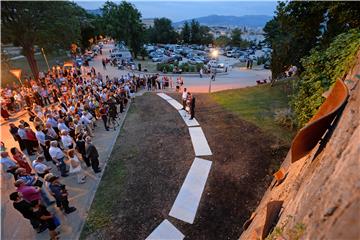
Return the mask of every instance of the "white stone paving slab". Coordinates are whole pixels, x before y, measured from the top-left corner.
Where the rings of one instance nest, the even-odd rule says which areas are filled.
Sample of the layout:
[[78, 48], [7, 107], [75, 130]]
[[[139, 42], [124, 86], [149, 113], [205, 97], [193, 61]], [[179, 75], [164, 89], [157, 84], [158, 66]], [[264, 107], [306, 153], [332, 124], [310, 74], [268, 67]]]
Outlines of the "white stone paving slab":
[[181, 104], [177, 101], [173, 99], [169, 99], [171, 100], [167, 100], [169, 104], [171, 104], [174, 108], [178, 110], [182, 109], [183, 105], [182, 107], [182, 104]]
[[165, 100], [171, 100], [174, 98], [172, 98], [166, 94], [164, 93], [158, 93], [156, 94]]
[[195, 153], [195, 156], [205, 156], [212, 155], [212, 153], [209, 146], [205, 136], [203, 132], [201, 127], [192, 127], [188, 129], [191, 137], [192, 142]]
[[147, 240], [182, 240], [184, 239], [184, 235], [174, 226], [169, 221], [165, 219], [146, 239]]
[[188, 173], [177, 197], [173, 205], [169, 214], [171, 216], [191, 224], [193, 223], [196, 215], [197, 209], [199, 205], [202, 193], [204, 189], [210, 170], [212, 162], [210, 161], [199, 158], [195, 158], [195, 159]]
[[184, 110], [181, 109], [178, 111], [184, 121], [188, 127], [199, 126], [199, 124], [198, 122], [194, 117], [191, 121], [190, 118], [190, 114]]

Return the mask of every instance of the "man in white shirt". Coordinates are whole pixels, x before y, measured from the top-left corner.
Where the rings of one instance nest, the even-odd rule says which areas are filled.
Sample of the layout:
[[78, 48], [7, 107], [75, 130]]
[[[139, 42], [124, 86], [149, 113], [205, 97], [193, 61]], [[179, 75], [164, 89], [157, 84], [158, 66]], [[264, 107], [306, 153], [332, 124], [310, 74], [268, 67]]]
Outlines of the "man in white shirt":
[[62, 150], [58, 147], [58, 145], [57, 141], [51, 141], [49, 150], [49, 154], [59, 167], [61, 174], [62, 177], [66, 177], [68, 176], [66, 173], [66, 166], [64, 161], [65, 155]]
[[93, 128], [91, 120], [88, 119], [85, 114], [86, 113], [85, 110], [80, 118], [80, 123], [85, 127], [88, 132], [90, 136], [93, 136], [92, 132], [92, 128]]
[[69, 132], [70, 130], [66, 125], [63, 119], [59, 119], [58, 122], [58, 127], [57, 125], [59, 132], [60, 130], [60, 132], [64, 130]]
[[187, 88], [184, 88], [182, 95], [182, 102], [183, 108], [181, 109], [185, 110], [187, 97], [188, 93], [187, 92]]
[[61, 130], [61, 141], [63, 145], [65, 150], [73, 149], [75, 145], [74, 141], [69, 135], [67, 131], [63, 130], [62, 132]]
[[51, 125], [52, 124], [46, 123], [46, 131], [47, 135], [54, 139], [58, 139], [58, 136], [56, 132]]
[[36, 129], [35, 134], [36, 138], [43, 149], [45, 150], [45, 134], [41, 131], [41, 127], [40, 126], [36, 126], [35, 129]]
[[42, 178], [44, 178], [45, 175], [50, 172], [51, 168], [44, 164], [44, 157], [42, 156], [38, 156], [36, 160], [33, 161], [32, 165], [35, 170], [36, 174]]

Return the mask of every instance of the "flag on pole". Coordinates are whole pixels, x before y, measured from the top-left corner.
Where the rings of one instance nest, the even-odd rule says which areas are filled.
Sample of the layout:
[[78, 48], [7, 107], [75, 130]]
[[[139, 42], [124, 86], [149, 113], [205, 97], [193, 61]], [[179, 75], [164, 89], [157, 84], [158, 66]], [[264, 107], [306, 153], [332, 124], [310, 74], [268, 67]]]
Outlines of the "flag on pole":
[[22, 70], [20, 69], [14, 69], [9, 71], [11, 72], [9, 73], [12, 73], [16, 78], [20, 80]]

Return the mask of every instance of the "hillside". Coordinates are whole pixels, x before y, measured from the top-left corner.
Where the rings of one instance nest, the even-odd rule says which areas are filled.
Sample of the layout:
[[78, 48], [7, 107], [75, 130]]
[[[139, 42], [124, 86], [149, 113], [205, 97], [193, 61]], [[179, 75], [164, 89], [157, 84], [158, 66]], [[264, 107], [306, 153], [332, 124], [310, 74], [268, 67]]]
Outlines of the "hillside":
[[[206, 16], [193, 19], [196, 20], [200, 23], [200, 24], [210, 26], [224, 26], [253, 27], [253, 28], [264, 27], [267, 21], [268, 22], [272, 18], [271, 16], [261, 15], [256, 15], [236, 16], [232, 16], [212, 15], [208, 15], [210, 16]], [[179, 26], [183, 25], [185, 21], [191, 21], [192, 19], [187, 19], [189, 20], [184, 20], [179, 22], [175, 22], [173, 26]]]
[[295, 163], [291, 163], [290, 153], [281, 165], [287, 174], [283, 182], [276, 186], [274, 180], [264, 195], [262, 200], [253, 214], [254, 218], [246, 230], [240, 236], [240, 240], [261, 239], [261, 234], [267, 213], [267, 204], [272, 201], [283, 201], [282, 208], [278, 217], [274, 216], [273, 221], [274, 231], [265, 238], [269, 240], [284, 239], [359, 239], [360, 231], [358, 219], [360, 204], [360, 177], [359, 173], [360, 139], [360, 129], [359, 125], [360, 119], [360, 88], [359, 84], [360, 62], [360, 51], [357, 56], [358, 62], [348, 73], [344, 79], [349, 91], [350, 96], [342, 113], [333, 127], [322, 142], [315, 147], [312, 152]]

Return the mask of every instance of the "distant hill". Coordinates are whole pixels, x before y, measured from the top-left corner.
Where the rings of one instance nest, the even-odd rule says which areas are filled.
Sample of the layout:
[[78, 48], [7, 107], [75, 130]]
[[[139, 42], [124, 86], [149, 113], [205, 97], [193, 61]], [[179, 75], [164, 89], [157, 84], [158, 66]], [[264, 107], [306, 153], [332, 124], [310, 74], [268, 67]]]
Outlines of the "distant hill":
[[[196, 20], [202, 25], [213, 26], [236, 26], [257, 27], [264, 27], [266, 23], [267, 22], [273, 18], [271, 16], [261, 15], [256, 15], [234, 16], [228, 16], [214, 15], [210, 15], [205, 17], [193, 18]], [[185, 20], [178, 22], [174, 23], [174, 26], [177, 27], [183, 25], [185, 21], [191, 21], [192, 19], [187, 19], [189, 20]]]
[[102, 10], [101, 9], [87, 10], [89, 9], [85, 10], [89, 13], [96, 15], [100, 15], [101, 17], [102, 13]]

